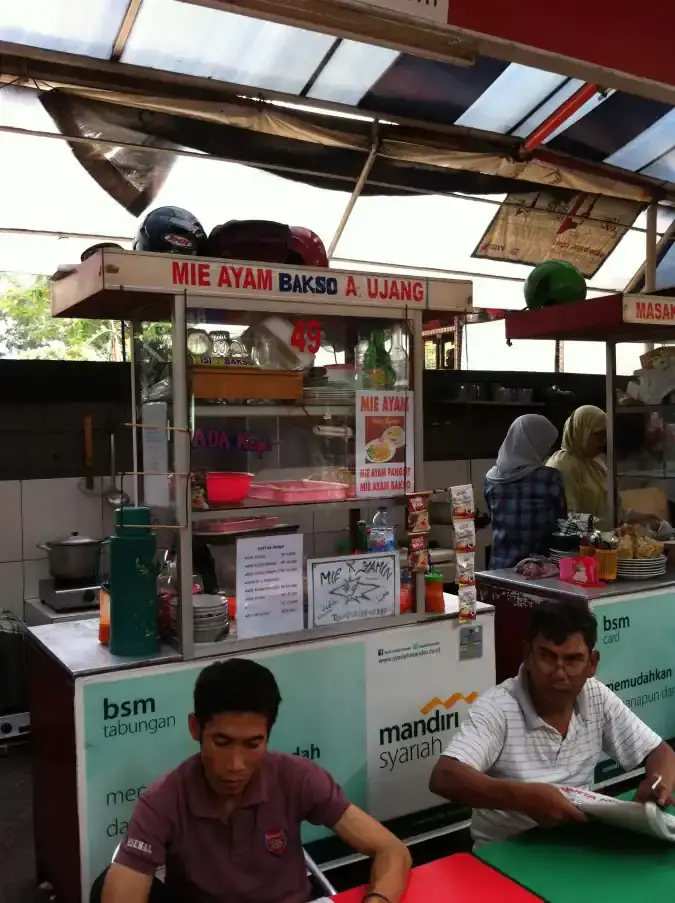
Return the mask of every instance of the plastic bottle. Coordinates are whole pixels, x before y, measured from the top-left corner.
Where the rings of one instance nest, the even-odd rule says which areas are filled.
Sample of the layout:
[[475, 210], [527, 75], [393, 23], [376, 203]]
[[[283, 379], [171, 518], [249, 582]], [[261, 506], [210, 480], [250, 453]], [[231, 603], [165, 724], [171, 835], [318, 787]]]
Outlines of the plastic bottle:
[[378, 552], [393, 551], [395, 548], [395, 528], [390, 524], [386, 507], [379, 507], [377, 512], [373, 518], [369, 535], [369, 550], [372, 552]]
[[445, 603], [443, 589], [443, 574], [436, 571], [429, 571], [425, 576], [425, 611], [432, 613], [445, 613]]
[[396, 325], [392, 331], [392, 341], [391, 348], [389, 352], [391, 362], [395, 372], [395, 382], [394, 387], [398, 389], [408, 389], [408, 355], [404, 346], [403, 335], [403, 331], [400, 325]]

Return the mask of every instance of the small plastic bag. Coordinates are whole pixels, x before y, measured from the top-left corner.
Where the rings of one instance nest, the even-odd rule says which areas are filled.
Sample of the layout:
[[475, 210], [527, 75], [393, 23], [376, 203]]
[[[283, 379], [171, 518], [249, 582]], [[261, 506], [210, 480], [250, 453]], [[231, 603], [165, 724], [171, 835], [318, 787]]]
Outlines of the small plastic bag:
[[476, 549], [476, 541], [475, 524], [473, 520], [456, 520], [453, 521], [455, 537], [455, 551], [458, 553], [474, 553]]
[[475, 504], [472, 484], [450, 487], [453, 520], [460, 520], [473, 519], [475, 516]]
[[475, 586], [460, 587], [458, 591], [459, 607], [459, 623], [465, 623], [470, 622], [475, 620], [477, 615], [477, 594]]

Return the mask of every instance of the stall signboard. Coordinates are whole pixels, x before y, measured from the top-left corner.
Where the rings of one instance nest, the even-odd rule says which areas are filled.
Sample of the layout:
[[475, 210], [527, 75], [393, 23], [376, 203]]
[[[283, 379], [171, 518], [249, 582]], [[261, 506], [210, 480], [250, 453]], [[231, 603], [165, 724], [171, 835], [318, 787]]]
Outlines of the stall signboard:
[[[114, 290], [133, 285], [137, 290], [186, 295], [188, 308], [208, 307], [208, 297], [293, 303], [314, 308], [317, 304], [352, 305], [364, 308], [385, 307], [411, 311], [431, 309], [436, 310], [466, 311], [472, 309], [472, 283], [467, 280], [430, 280], [416, 276], [392, 275], [335, 269], [308, 268], [203, 258], [109, 250], [103, 250], [77, 268], [84, 290], [90, 294], [101, 289]], [[51, 285], [58, 311], [61, 286], [56, 282]]]
[[441, 25], [447, 25], [449, 14], [449, 0], [359, 0], [363, 5], [376, 7], [387, 12], [399, 13], [416, 18], [426, 19]]
[[[661, 591], [643, 595], [635, 594], [605, 602], [597, 602], [592, 606], [598, 621], [598, 646], [600, 660], [597, 677], [619, 696], [636, 715], [664, 739], [675, 740], [675, 660], [673, 654], [675, 639], [675, 594], [671, 587]], [[613, 774], [620, 774], [621, 770], [612, 763], [602, 763], [596, 772], [596, 780], [605, 780]]]
[[414, 401], [412, 392], [364, 390], [356, 392], [356, 496], [361, 497], [377, 497], [402, 495], [414, 489], [414, 432], [413, 409]]
[[239, 639], [248, 639], [302, 630], [304, 626], [303, 579], [303, 534], [239, 538], [236, 542], [236, 573], [237, 629]]
[[[270, 742], [273, 749], [308, 758], [327, 769], [343, 787], [349, 799], [382, 820], [420, 812], [442, 803], [427, 790], [430, 771], [445, 745], [459, 728], [472, 702], [495, 682], [493, 613], [478, 616], [484, 630], [483, 657], [460, 660], [460, 624], [450, 619], [298, 646], [245, 654], [271, 668], [279, 684], [283, 702]], [[90, 676], [76, 680], [75, 701], [79, 811], [83, 896], [86, 901], [92, 882], [109, 865], [113, 852], [123, 837], [137, 799], [150, 784], [199, 750], [189, 735], [187, 722], [196, 676], [210, 662], [202, 660]], [[325, 830], [306, 825], [302, 835], [305, 843], [328, 835]]]
[[389, 552], [314, 559], [307, 561], [308, 620], [310, 627], [320, 627], [368, 618], [390, 616], [400, 613], [400, 557], [398, 550]]
[[642, 294], [631, 295], [627, 294], [623, 298], [623, 322], [638, 325], [671, 325], [675, 326], [675, 299], [670, 299], [666, 297], [658, 297]]

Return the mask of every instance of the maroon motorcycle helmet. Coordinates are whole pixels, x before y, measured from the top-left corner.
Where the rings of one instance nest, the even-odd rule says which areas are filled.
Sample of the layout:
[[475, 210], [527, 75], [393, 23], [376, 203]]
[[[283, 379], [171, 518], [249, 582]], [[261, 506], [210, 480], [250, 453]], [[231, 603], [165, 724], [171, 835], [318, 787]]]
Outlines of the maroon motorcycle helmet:
[[327, 268], [329, 264], [325, 247], [320, 237], [313, 231], [305, 227], [290, 227], [291, 239], [289, 253], [285, 262], [291, 264], [312, 267]]
[[233, 220], [214, 227], [206, 241], [207, 254], [216, 258], [256, 261], [281, 264], [287, 262], [292, 237], [290, 227], [277, 222], [257, 220]]

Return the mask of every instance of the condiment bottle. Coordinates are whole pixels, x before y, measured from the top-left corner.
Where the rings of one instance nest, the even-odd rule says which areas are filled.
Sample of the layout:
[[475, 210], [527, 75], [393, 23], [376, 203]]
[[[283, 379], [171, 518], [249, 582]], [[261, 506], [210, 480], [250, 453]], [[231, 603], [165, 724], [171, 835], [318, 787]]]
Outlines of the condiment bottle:
[[414, 593], [413, 578], [409, 570], [404, 569], [401, 574], [400, 597], [400, 614], [407, 614], [412, 612], [414, 607]]
[[425, 611], [431, 613], [445, 613], [445, 603], [443, 589], [443, 574], [436, 571], [429, 571], [425, 576]]
[[393, 388], [396, 380], [396, 375], [389, 352], [386, 350], [383, 330], [377, 328], [371, 333], [363, 364], [363, 387], [367, 389], [375, 389], [384, 390]]
[[99, 591], [99, 607], [100, 611], [99, 618], [99, 643], [105, 646], [109, 646], [110, 638], [110, 596], [107, 588], [102, 585]]

